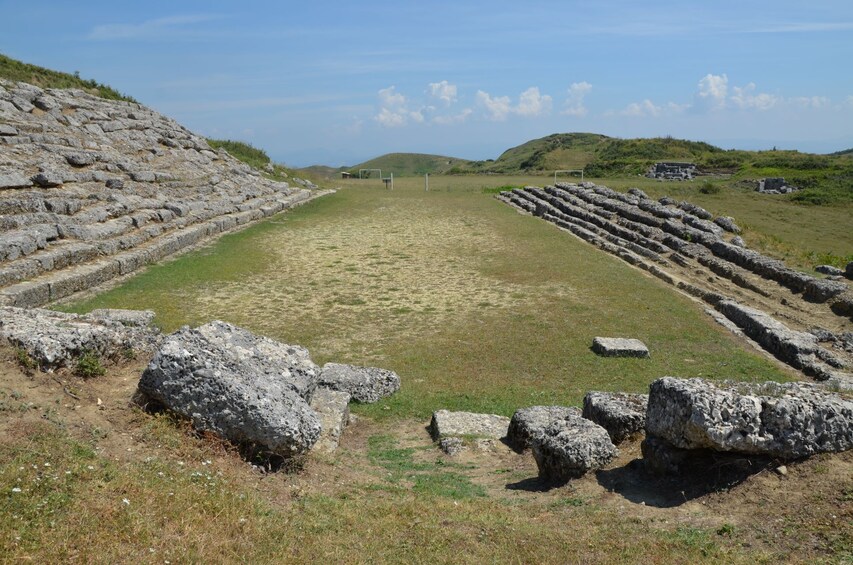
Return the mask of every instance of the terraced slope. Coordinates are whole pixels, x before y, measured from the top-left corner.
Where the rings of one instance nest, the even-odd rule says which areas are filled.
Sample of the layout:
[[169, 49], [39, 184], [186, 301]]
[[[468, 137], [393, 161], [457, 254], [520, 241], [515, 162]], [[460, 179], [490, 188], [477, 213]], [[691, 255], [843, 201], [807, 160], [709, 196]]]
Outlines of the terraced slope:
[[157, 112], [133, 102], [105, 100], [80, 90], [45, 90], [29, 84], [0, 80], [0, 304], [29, 307], [44, 305], [127, 274], [206, 239], [283, 210], [311, 198], [312, 192], [268, 179], [222, 150], [214, 151], [204, 139]]

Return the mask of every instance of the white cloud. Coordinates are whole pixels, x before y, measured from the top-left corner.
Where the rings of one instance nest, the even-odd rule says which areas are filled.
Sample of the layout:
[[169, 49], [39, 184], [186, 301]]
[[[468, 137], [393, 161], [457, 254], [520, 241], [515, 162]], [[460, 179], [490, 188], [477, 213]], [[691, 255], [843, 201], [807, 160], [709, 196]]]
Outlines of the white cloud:
[[809, 109], [819, 109], [829, 107], [830, 103], [830, 98], [819, 96], [811, 96], [809, 97], [799, 97], [791, 98], [789, 101], [798, 106]]
[[383, 107], [393, 108], [398, 107], [403, 107], [406, 102], [405, 96], [396, 92], [395, 89], [395, 85], [378, 91], [379, 97]]
[[98, 40], [109, 40], [159, 38], [169, 34], [185, 33], [185, 26], [222, 18], [219, 15], [193, 15], [173, 16], [149, 20], [136, 24], [107, 24], [95, 26], [89, 34], [87, 38]]
[[452, 84], [445, 80], [437, 83], [429, 83], [429, 88], [430, 96], [439, 100], [447, 107], [457, 101], [457, 86]]
[[694, 106], [699, 109], [705, 109], [716, 110], [725, 107], [728, 90], [728, 80], [727, 75], [714, 75], [709, 73], [698, 82], [698, 91], [694, 99]]
[[479, 89], [476, 95], [477, 103], [485, 107], [490, 119], [497, 121], [502, 121], [507, 118], [511, 111], [511, 105], [510, 98], [507, 96], [493, 98], [487, 93]]
[[542, 95], [537, 87], [530, 87], [520, 95], [518, 106], [515, 108], [515, 112], [522, 116], [531, 117], [546, 115], [550, 112], [552, 105], [552, 97], [548, 95]]
[[565, 115], [569, 115], [579, 117], [585, 116], [588, 112], [587, 108], [584, 105], [584, 97], [591, 91], [592, 87], [591, 83], [585, 82], [573, 83], [568, 90], [568, 97], [564, 105], [564, 109], [561, 113]]
[[776, 105], [779, 101], [779, 97], [765, 93], [754, 93], [757, 85], [750, 83], [744, 87], [732, 87], [733, 93], [729, 100], [739, 109], [748, 109], [767, 110]]
[[406, 96], [396, 91], [395, 85], [378, 91], [381, 107], [379, 112], [374, 118], [379, 124], [385, 127], [399, 127], [404, 125], [410, 121], [417, 123], [422, 123], [426, 120], [423, 114], [423, 109], [412, 111], [408, 109]]
[[397, 127], [405, 125], [406, 121], [406, 117], [403, 113], [391, 111], [387, 108], [382, 108], [375, 118], [383, 127]]
[[494, 97], [479, 89], [476, 96], [477, 104], [485, 109], [488, 118], [494, 121], [504, 121], [512, 114], [528, 117], [536, 117], [546, 115], [550, 112], [553, 100], [551, 96], [541, 94], [538, 87], [531, 87], [520, 94], [518, 104], [514, 106], [509, 96]]
[[468, 107], [461, 112], [457, 114], [453, 115], [437, 116], [432, 119], [433, 122], [442, 125], [447, 125], [465, 122], [470, 116], [474, 111]]
[[656, 117], [660, 116], [662, 109], [660, 106], [656, 106], [651, 100], [646, 99], [641, 102], [629, 104], [621, 113], [621, 115], [636, 117], [643, 117], [647, 116]]

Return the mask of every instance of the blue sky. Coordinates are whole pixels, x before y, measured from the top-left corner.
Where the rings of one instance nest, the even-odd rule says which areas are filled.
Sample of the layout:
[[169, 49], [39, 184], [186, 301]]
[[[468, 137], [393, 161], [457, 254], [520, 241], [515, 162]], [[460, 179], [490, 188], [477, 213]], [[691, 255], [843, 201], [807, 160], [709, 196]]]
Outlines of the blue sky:
[[583, 131], [622, 137], [672, 136], [705, 141], [727, 148], [761, 149], [773, 146], [825, 153], [853, 147], [853, 1], [838, 1], [536, 1], [421, 1], [279, 2], [155, 1], [137, 2], [0, 0], [0, 52], [15, 58], [105, 82], [206, 136], [244, 140], [265, 149], [274, 160], [293, 166], [354, 164], [387, 152], [425, 152], [472, 159], [496, 158], [503, 150], [549, 133]]

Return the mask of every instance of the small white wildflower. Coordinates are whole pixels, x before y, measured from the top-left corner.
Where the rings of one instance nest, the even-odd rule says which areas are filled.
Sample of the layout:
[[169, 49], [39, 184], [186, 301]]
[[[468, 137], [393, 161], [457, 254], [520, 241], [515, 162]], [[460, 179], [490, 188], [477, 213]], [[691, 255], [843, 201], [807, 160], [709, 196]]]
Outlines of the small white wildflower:
[[18, 487], [14, 487], [11, 489], [13, 493], [18, 493], [22, 492], [22, 489]]
[[44, 465], [44, 467], [51, 467], [51, 464], [49, 462], [45, 462]]
[[90, 465], [86, 467], [88, 468], [86, 469], [90, 470], [94, 470], [94, 467], [91, 465]]
[[125, 498], [123, 498], [122, 501], [122, 503], [126, 505], [130, 505], [130, 503], [129, 499]]
[[65, 471], [65, 475], [70, 475], [71, 473], [71, 471], [67, 471], [69, 470]]

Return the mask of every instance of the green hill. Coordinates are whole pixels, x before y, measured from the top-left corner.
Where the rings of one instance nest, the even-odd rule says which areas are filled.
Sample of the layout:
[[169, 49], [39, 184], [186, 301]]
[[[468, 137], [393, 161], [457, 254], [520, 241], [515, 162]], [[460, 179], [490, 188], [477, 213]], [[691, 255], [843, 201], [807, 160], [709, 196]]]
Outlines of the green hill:
[[92, 94], [106, 99], [136, 102], [132, 97], [121, 93], [113, 88], [90, 79], [89, 80], [80, 78], [79, 73], [70, 74], [52, 70], [22, 62], [0, 54], [0, 78], [16, 81], [26, 82], [43, 88], [82, 89]]
[[435, 174], [452, 173], [456, 169], [469, 169], [471, 162], [463, 159], [437, 155], [410, 153], [390, 153], [345, 169], [356, 177], [361, 169], [381, 169], [383, 177], [391, 173], [398, 177], [411, 176], [418, 176], [426, 174]]

